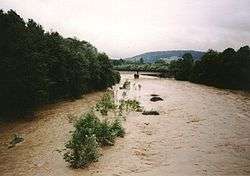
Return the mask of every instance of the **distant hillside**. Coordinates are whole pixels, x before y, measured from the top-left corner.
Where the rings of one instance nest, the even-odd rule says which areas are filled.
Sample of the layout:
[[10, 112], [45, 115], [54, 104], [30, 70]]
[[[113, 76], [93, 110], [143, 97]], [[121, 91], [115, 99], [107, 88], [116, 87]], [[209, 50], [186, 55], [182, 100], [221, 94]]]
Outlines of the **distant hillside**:
[[204, 52], [191, 50], [172, 50], [170, 51], [161, 51], [149, 52], [145, 53], [129, 58], [125, 59], [127, 60], [134, 61], [139, 61], [141, 57], [142, 59], [143, 57], [144, 62], [149, 62], [151, 63], [161, 59], [166, 60], [175, 60], [180, 58], [186, 53], [191, 53], [194, 59], [195, 60], [200, 59], [204, 54]]

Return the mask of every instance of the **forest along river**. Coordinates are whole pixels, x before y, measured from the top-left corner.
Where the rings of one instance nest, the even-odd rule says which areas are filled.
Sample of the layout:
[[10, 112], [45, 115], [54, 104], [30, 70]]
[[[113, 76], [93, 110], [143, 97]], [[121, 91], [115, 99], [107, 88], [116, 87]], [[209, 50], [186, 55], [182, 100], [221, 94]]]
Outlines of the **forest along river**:
[[[0, 128], [0, 176], [15, 175], [51, 175], [55, 176], [62, 175], [127, 175], [144, 175], [148, 176], [157, 175], [250, 175], [250, 95], [244, 92], [224, 90], [191, 83], [147, 76], [143, 76], [134, 81], [133, 74], [123, 73], [121, 83], [114, 88], [115, 98], [137, 99], [145, 110], [159, 110], [160, 116], [147, 116], [137, 112], [129, 113], [124, 124], [126, 131], [125, 137], [117, 140], [115, 146], [104, 148], [100, 160], [87, 168], [74, 170], [68, 167], [64, 161], [60, 152], [69, 137], [69, 131], [73, 129], [67, 114], [79, 114], [87, 111], [102, 96], [103, 92], [92, 93], [87, 95], [82, 99], [72, 102], [64, 102], [45, 107], [38, 111], [34, 120], [16, 122], [11, 124], [1, 123]], [[25, 141], [8, 150], [8, 144], [13, 133], [21, 133]], [[131, 81], [130, 90], [120, 90], [119, 86], [126, 80]], [[158, 94], [164, 101], [150, 102], [151, 94]]]

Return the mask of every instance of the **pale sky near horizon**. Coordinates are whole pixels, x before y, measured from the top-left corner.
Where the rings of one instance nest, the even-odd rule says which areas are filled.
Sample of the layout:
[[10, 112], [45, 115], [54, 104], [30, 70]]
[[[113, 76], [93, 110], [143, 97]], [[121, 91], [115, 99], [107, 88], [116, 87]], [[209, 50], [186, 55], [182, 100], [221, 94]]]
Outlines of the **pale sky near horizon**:
[[102, 0], [20, 0], [0, 0], [0, 8], [6, 10], [13, 9], [26, 20], [30, 17], [40, 24], [48, 31], [50, 30], [57, 31], [65, 37], [76, 37], [81, 40], [86, 40], [95, 46], [99, 51], [107, 53], [110, 57], [117, 58], [121, 58], [133, 56], [144, 52], [153, 51], [180, 49], [207, 50], [210, 48], [220, 51], [228, 47], [232, 47], [237, 49], [241, 46], [250, 44], [250, 0]]

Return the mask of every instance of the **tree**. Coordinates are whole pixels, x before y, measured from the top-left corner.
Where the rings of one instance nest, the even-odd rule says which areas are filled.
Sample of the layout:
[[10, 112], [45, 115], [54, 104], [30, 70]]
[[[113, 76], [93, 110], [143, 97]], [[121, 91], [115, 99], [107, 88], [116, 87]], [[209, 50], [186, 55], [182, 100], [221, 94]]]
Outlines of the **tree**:
[[185, 53], [182, 57], [185, 61], [185, 59], [188, 60], [192, 60], [193, 58], [192, 54], [190, 53]]
[[193, 67], [193, 58], [191, 54], [189, 53], [185, 53], [182, 58], [184, 59], [179, 59], [176, 61], [172, 61], [170, 65], [170, 72], [172, 72], [172, 73], [177, 80], [189, 80], [190, 75]]
[[140, 58], [139, 64], [140, 62], [140, 64], [144, 64], [144, 62], [143, 58]]
[[0, 89], [0, 116], [4, 115], [8, 118], [10, 114], [14, 116], [21, 116], [26, 113], [32, 111], [40, 105], [66, 98], [77, 98], [91, 90], [103, 89], [116, 83], [119, 78], [118, 73], [113, 72], [113, 68], [107, 55], [98, 53], [97, 49], [88, 42], [70, 38], [65, 39], [57, 32], [45, 32], [41, 25], [37, 24], [34, 20], [29, 19], [27, 23], [17, 14], [12, 10], [6, 12], [0, 11]]

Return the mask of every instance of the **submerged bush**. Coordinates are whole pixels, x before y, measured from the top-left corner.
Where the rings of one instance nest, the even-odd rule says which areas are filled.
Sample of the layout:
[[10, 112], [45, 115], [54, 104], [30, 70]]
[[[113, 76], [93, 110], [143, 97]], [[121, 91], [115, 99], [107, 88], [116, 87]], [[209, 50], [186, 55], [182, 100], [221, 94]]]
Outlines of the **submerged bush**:
[[85, 114], [77, 121], [75, 125], [75, 129], [69, 142], [65, 145], [66, 149], [66, 153], [64, 155], [65, 162], [69, 162], [72, 167], [75, 168], [83, 167], [92, 162], [98, 160], [99, 154], [99, 147], [101, 146], [114, 145], [115, 138], [119, 136], [119, 137], [123, 137], [125, 133], [120, 121], [118, 119], [111, 123], [106, 120], [102, 121], [95, 115], [93, 111], [92, 111]]
[[67, 151], [64, 155], [64, 158], [66, 162], [69, 162], [71, 167], [76, 168], [84, 167], [85, 166], [92, 162], [97, 161], [99, 157], [99, 150], [98, 148], [99, 146], [96, 139], [95, 135], [84, 135], [84, 133], [81, 133], [75, 132], [71, 139], [66, 145]]
[[119, 110], [121, 111], [126, 110], [126, 111], [130, 110], [140, 112], [142, 111], [142, 109], [139, 102], [135, 100], [122, 100], [120, 101]]
[[120, 120], [118, 119], [117, 119], [112, 123], [111, 127], [111, 131], [116, 135], [114, 136], [123, 137], [124, 137], [125, 133], [125, 131], [121, 124]]
[[115, 141], [116, 134], [112, 131], [110, 123], [106, 120], [105, 119], [102, 123], [101, 122], [97, 128], [96, 126], [96, 134], [98, 143], [102, 146], [109, 146], [114, 145], [114, 139]]
[[12, 148], [13, 147], [17, 144], [24, 141], [24, 138], [19, 134], [15, 134], [14, 133], [13, 138], [11, 141], [9, 146], [8, 147], [8, 148]]
[[67, 150], [67, 151], [64, 155], [64, 157], [65, 161], [70, 163], [71, 167], [76, 168], [82, 167], [94, 161], [98, 161], [99, 153], [98, 149], [99, 145], [96, 138], [95, 132], [95, 128], [100, 122], [98, 118], [91, 112], [85, 114], [76, 122], [75, 126], [75, 130], [73, 133], [71, 138], [65, 146]]
[[[114, 145], [115, 139], [117, 137], [124, 137], [125, 131], [123, 127], [119, 118], [117, 118], [113, 121], [109, 121], [106, 119], [102, 121], [96, 115], [93, 110], [89, 112], [84, 114], [76, 121], [74, 126], [75, 130], [73, 133], [71, 138], [65, 146], [66, 148], [66, 152], [64, 156], [65, 161], [69, 163], [71, 167], [75, 168], [84, 167], [93, 162], [98, 160], [99, 156], [99, 147], [104, 146], [110, 146]], [[109, 109], [117, 109], [111, 93], [107, 92], [109, 93], [105, 93], [101, 100], [97, 103], [95, 109], [99, 111], [103, 114], [104, 111], [106, 116]], [[130, 110], [137, 110], [135, 111], [141, 110], [141, 108], [138, 101], [134, 100], [123, 100], [119, 106], [119, 113], [122, 114], [123, 109]]]
[[102, 98], [96, 105], [96, 109], [98, 112], [99, 110], [102, 115], [107, 115], [108, 111], [111, 109], [115, 109], [116, 107], [114, 100], [111, 94], [111, 93], [108, 92], [104, 94]]
[[117, 118], [114, 122], [110, 123], [109, 121], [105, 120], [99, 124], [99, 125], [96, 129], [96, 134], [98, 143], [102, 146], [109, 146], [114, 145], [115, 139], [117, 137], [124, 137], [125, 131], [121, 124], [121, 123]]

